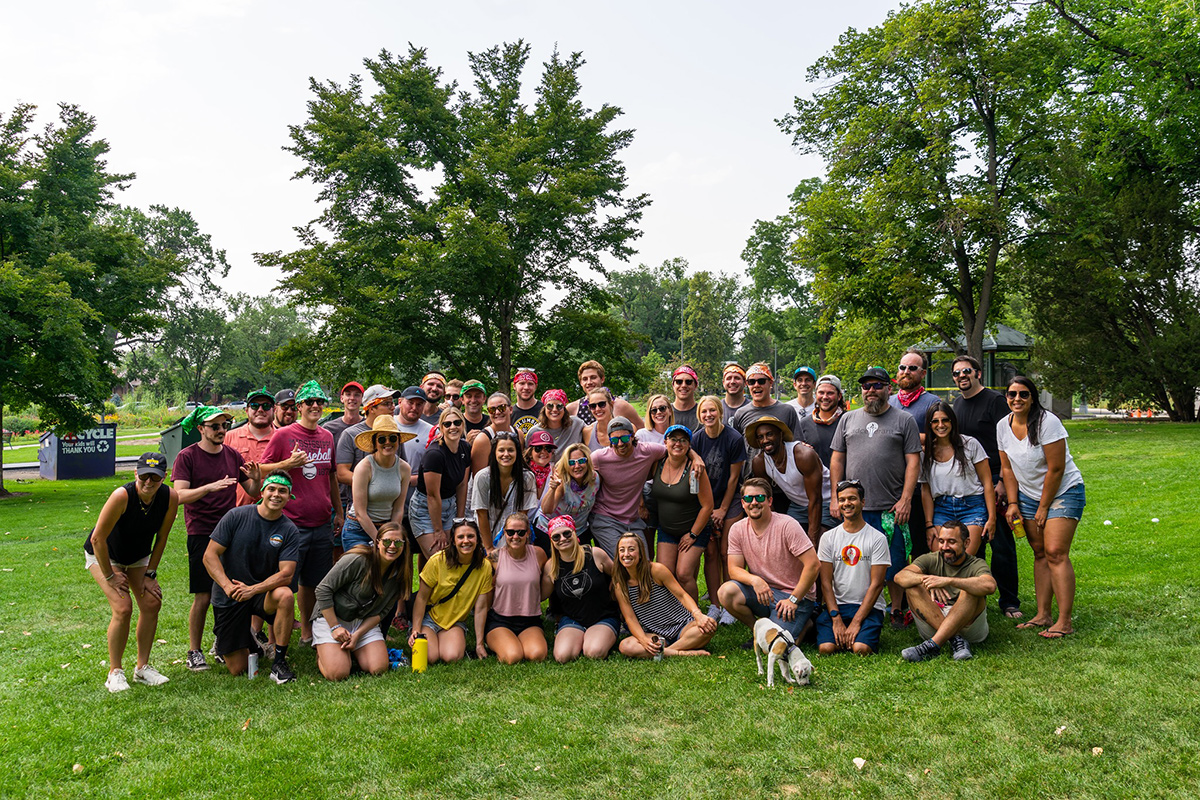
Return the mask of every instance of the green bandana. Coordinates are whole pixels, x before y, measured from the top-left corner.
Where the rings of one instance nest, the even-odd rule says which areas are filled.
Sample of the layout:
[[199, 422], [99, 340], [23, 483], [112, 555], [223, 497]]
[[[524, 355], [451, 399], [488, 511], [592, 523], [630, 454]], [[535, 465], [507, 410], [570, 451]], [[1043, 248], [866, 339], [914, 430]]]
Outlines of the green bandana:
[[270, 484], [276, 484], [281, 485], [288, 489], [291, 500], [296, 498], [291, 492], [292, 488], [292, 484], [289, 478], [280, 474], [273, 474], [265, 479], [262, 484], [263, 488]]
[[268, 390], [265, 384], [260, 390], [250, 392], [246, 397], [245, 400], [247, 404], [257, 397], [264, 397], [274, 402], [274, 394]]
[[320, 399], [327, 403], [331, 401], [324, 393], [317, 381], [313, 380], [305, 383], [297, 390], [296, 399], [297, 404], [309, 399]]
[[181, 426], [184, 431], [189, 433], [193, 431], [197, 426], [207, 422], [219, 416], [231, 416], [228, 412], [216, 407], [205, 405], [199, 407], [194, 410], [181, 422]]

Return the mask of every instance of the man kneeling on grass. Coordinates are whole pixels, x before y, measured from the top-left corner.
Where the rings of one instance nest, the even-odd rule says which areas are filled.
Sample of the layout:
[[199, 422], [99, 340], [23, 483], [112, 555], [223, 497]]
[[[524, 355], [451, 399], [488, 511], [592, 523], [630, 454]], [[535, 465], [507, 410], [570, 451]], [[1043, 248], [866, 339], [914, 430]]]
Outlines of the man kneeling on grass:
[[[224, 657], [229, 673], [238, 675], [246, 671], [250, 653], [262, 654], [251, 630], [251, 616], [257, 616], [272, 623], [276, 643], [288, 643], [293, 625], [294, 601], [290, 585], [299, 555], [299, 531], [295, 524], [283, 515], [283, 508], [292, 497], [290, 481], [286, 475], [276, 474], [265, 479], [261, 491], [262, 499], [257, 505], [237, 507], [226, 514], [216, 526], [204, 555], [204, 565], [213, 579], [212, 598], [217, 654]], [[270, 677], [281, 685], [296, 678], [286, 662], [287, 644], [277, 644]]]
[[896, 583], [905, 590], [918, 630], [925, 639], [920, 644], [902, 650], [902, 657], [911, 663], [934, 658], [948, 642], [955, 660], [964, 660], [973, 657], [967, 642], [978, 643], [987, 637], [986, 601], [988, 596], [997, 591], [997, 585], [985, 561], [966, 552], [968, 532], [963, 523], [951, 520], [940, 528], [937, 539], [938, 552], [923, 554], [895, 576]]
[[842, 524], [823, 533], [818, 550], [824, 607], [815, 622], [819, 652], [825, 656], [847, 649], [859, 655], [869, 655], [878, 651], [886, 606], [882, 593], [887, 569], [891, 564], [889, 544], [883, 533], [865, 522], [862, 515], [864, 492], [862, 484], [854, 480], [843, 480], [836, 487], [836, 496], [842, 512]]

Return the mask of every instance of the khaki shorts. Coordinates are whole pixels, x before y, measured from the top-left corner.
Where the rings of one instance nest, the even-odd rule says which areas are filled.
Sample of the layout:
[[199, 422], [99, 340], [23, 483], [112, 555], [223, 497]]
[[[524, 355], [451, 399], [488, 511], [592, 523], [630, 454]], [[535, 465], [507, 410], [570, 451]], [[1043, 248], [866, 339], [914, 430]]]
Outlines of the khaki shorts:
[[[989, 631], [985, 609], [966, 627], [957, 633], [972, 644], [984, 641], [988, 635]], [[923, 639], [930, 639], [937, 630], [933, 629], [918, 615], [914, 614], [914, 621]], [[951, 606], [940, 606], [944, 617], [949, 613]]]

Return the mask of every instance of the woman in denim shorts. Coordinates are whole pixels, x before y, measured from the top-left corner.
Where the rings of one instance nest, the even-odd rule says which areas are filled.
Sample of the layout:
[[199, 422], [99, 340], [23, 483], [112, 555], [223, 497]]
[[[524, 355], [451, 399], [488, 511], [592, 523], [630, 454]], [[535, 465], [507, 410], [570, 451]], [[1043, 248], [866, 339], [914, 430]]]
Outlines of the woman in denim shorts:
[[[1069, 452], [1066, 429], [1054, 414], [1042, 408], [1035, 384], [1028, 377], [1018, 376], [1010, 384], [1006, 394], [1011, 413], [997, 424], [997, 441], [1001, 459], [1003, 479], [1011, 497], [1014, 484], [1018, 488], [1017, 499], [1010, 501], [1005, 513], [1011, 524], [1023, 524], [1035, 557], [1035, 594], [1038, 611], [1033, 618], [1017, 626], [1021, 629], [1046, 628], [1038, 634], [1047, 639], [1059, 639], [1074, 632], [1071, 619], [1076, 580], [1069, 556], [1069, 549], [1086, 503], [1083, 479]], [[1052, 602], [1057, 597], [1059, 613], [1057, 621], [1052, 618]]]
[[926, 523], [925, 533], [930, 551], [936, 552], [935, 543], [939, 527], [954, 519], [966, 525], [970, 536], [966, 548], [969, 555], [976, 556], [983, 540], [991, 541], [995, 530], [995, 499], [988, 458], [981, 444], [974, 438], [960, 434], [957, 418], [950, 404], [940, 400], [927, 408], [925, 423], [926, 434], [920, 474], [921, 497]]

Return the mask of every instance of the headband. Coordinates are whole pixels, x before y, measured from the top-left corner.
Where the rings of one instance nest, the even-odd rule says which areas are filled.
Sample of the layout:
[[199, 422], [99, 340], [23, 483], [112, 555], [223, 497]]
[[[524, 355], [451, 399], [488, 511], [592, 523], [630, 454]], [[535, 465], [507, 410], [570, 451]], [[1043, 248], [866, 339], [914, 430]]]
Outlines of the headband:
[[768, 365], [758, 362], [759, 363], [752, 364], [745, 374], [747, 378], [760, 375], [764, 376], [773, 383], [773, 376]]
[[723, 370], [722, 375], [728, 374], [730, 372], [736, 372], [744, 378], [746, 375], [746, 370], [737, 364], [728, 364]]
[[439, 372], [432, 372], [425, 375], [421, 380], [421, 384], [423, 384], [431, 379], [436, 379], [441, 382], [443, 386], [445, 386], [446, 380], [443, 374]]
[[698, 377], [693, 368], [685, 364], [680, 366], [672, 373], [672, 378], [682, 373], [691, 377], [694, 381], [698, 382]]
[[523, 380], [531, 381], [536, 385], [538, 382], [538, 377], [534, 371], [530, 370], [525, 370], [516, 373], [513, 379], [514, 384]]
[[181, 426], [184, 431], [190, 433], [195, 427], [219, 416], [227, 416], [233, 418], [228, 412], [213, 406], [203, 405], [196, 408], [181, 421]]
[[547, 528], [547, 534], [551, 533], [562, 528], [569, 528], [572, 532], [576, 532], [576, 525], [574, 519], [569, 515], [559, 515], [549, 520]]
[[555, 401], [565, 406], [568, 402], [566, 392], [560, 389], [550, 389], [542, 394], [541, 401], [544, 405], [552, 401]]

